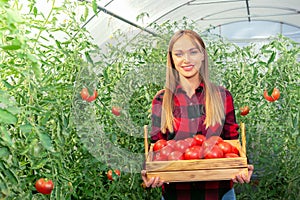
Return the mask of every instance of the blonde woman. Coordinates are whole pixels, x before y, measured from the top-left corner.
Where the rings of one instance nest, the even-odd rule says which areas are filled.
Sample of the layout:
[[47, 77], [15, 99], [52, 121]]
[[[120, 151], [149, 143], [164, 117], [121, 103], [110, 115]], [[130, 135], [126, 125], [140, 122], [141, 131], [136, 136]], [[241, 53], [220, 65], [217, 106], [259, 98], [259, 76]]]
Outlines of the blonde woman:
[[[165, 89], [159, 92], [154, 98], [152, 104], [152, 121], [151, 140], [153, 143], [159, 139], [172, 140], [170, 139], [178, 140], [187, 138], [197, 134], [201, 134], [207, 137], [214, 135], [218, 135], [224, 139], [236, 139], [239, 137], [238, 128], [235, 117], [233, 101], [232, 96], [229, 91], [222, 87], [214, 85], [209, 79], [208, 62], [208, 58], [203, 40], [197, 33], [191, 30], [180, 30], [173, 35], [169, 43], [167, 59], [166, 80]], [[162, 187], [162, 199], [169, 200], [187, 200], [192, 199], [218, 200], [235, 199], [235, 195], [233, 187], [233, 182], [245, 183], [249, 183], [253, 170], [253, 166], [249, 164], [249, 175], [240, 174], [230, 181], [183, 182], [181, 183], [166, 183], [158, 177], [154, 178], [148, 180], [144, 169], [142, 172], [142, 176], [144, 183], [147, 187]]]

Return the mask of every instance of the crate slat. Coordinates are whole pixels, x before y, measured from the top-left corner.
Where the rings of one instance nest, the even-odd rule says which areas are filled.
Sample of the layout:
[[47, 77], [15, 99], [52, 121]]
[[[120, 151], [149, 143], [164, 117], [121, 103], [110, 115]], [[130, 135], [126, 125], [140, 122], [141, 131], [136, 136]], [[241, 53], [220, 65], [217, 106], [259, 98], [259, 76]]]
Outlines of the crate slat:
[[236, 168], [234, 169], [221, 169], [201, 170], [180, 171], [174, 171], [154, 172], [147, 172], [147, 178], [150, 178], [149, 179], [153, 177], [159, 176], [161, 180], [163, 180], [166, 182], [182, 182], [203, 181], [210, 181], [227, 180], [231, 180], [231, 178], [234, 178], [236, 174], [243, 173], [248, 174], [248, 172], [247, 168]]

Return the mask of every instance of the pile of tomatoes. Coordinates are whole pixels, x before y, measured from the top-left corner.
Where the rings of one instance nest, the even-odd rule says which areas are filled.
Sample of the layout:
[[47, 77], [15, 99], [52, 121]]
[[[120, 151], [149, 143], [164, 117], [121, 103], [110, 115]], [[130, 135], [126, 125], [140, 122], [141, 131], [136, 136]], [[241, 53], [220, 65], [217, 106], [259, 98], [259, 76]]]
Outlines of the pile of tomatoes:
[[153, 146], [153, 161], [159, 161], [182, 160], [207, 159], [220, 158], [228, 158], [239, 157], [239, 152], [238, 148], [222, 139], [221, 137], [217, 136], [212, 136], [208, 138], [201, 134], [197, 134], [192, 137], [180, 140], [168, 140], [161, 139], [155, 142]]

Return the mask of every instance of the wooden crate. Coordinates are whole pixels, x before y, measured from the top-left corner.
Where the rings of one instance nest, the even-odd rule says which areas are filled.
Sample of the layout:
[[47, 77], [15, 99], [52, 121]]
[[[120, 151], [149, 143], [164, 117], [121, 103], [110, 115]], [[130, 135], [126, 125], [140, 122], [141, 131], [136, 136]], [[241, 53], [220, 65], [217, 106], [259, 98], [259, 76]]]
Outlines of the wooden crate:
[[145, 130], [145, 142], [146, 170], [147, 178], [149, 179], [153, 177], [159, 176], [161, 180], [163, 180], [166, 182], [180, 182], [203, 181], [230, 180], [240, 173], [248, 174], [247, 160], [246, 153], [245, 128], [241, 122], [241, 126], [242, 146], [239, 140], [225, 140], [238, 148], [241, 157], [235, 158], [226, 158], [208, 159], [190, 160], [168, 161], [152, 161], [153, 149], [153, 143], [148, 149], [148, 141], [146, 127]]

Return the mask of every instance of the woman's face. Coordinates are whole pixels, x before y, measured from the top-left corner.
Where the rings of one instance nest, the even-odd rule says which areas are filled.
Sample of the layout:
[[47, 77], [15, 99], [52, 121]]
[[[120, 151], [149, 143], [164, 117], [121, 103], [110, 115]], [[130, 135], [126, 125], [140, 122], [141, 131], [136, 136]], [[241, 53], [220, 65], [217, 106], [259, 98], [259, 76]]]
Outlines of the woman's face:
[[184, 77], [188, 79], [195, 79], [199, 80], [199, 71], [201, 66], [204, 59], [204, 55], [202, 51], [197, 47], [202, 45], [198, 44], [197, 46], [195, 43], [189, 36], [184, 35], [181, 37], [174, 43], [172, 51], [172, 56], [175, 67], [179, 74], [179, 75]]

